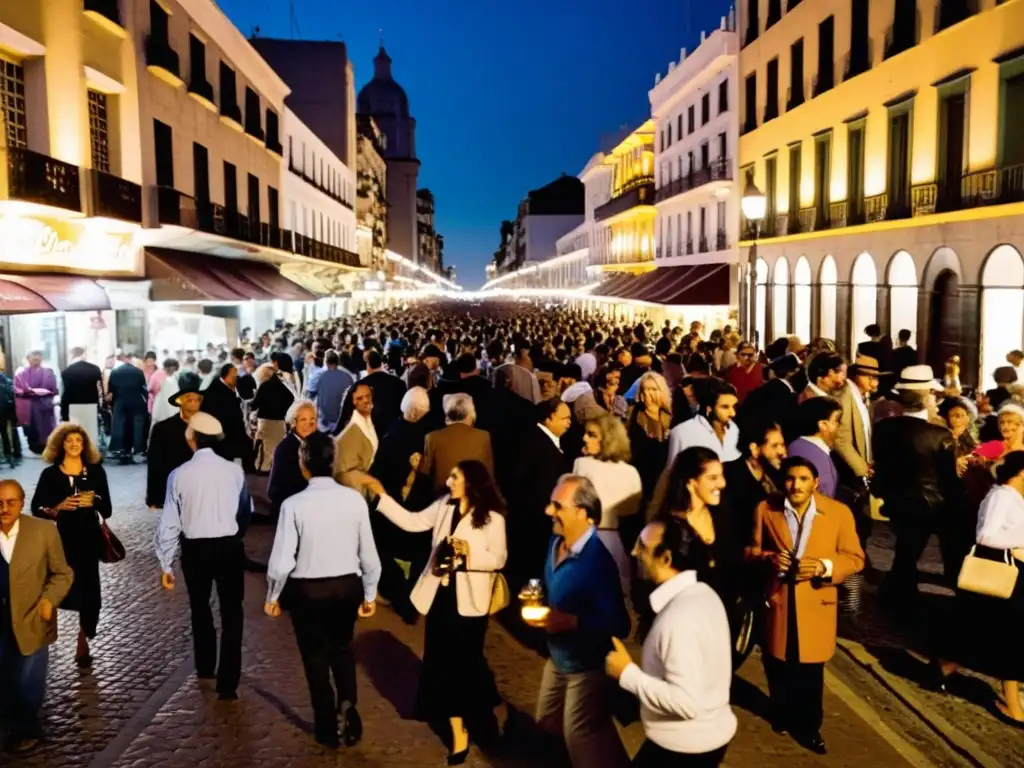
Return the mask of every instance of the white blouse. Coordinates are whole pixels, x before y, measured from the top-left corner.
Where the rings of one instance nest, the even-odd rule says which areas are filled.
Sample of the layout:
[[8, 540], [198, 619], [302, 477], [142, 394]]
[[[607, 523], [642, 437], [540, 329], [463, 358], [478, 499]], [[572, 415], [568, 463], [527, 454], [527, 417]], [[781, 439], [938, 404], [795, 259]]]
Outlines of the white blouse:
[[602, 506], [602, 518], [598, 525], [598, 529], [619, 529], [619, 518], [635, 515], [639, 510], [643, 491], [640, 475], [635, 467], [625, 462], [602, 461], [594, 457], [586, 456], [576, 459], [573, 469], [573, 474], [584, 476], [591, 480], [595, 487]]
[[991, 489], [981, 504], [978, 515], [977, 536], [977, 543], [983, 546], [1003, 550], [1024, 550], [1024, 497], [1010, 486], [998, 485]]

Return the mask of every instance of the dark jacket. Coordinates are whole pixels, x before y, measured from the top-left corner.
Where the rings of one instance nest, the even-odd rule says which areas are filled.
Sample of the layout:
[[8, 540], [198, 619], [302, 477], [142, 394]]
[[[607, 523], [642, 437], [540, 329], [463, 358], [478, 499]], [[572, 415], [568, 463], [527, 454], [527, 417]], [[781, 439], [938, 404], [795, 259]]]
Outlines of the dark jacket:
[[885, 501], [885, 515], [894, 517], [904, 511], [941, 513], [961, 502], [962, 488], [955, 469], [955, 447], [951, 432], [945, 428], [915, 417], [905, 415], [880, 420], [873, 428], [872, 443], [875, 471], [871, 484], [872, 493]]
[[787, 443], [799, 437], [799, 426], [796, 422], [797, 395], [786, 381], [776, 378], [751, 391], [740, 406], [736, 419], [741, 428], [750, 428], [769, 419], [781, 426]]
[[268, 483], [268, 496], [271, 502], [271, 517], [276, 518], [279, 513], [281, 504], [290, 497], [306, 489], [308, 482], [302, 474], [299, 464], [299, 449], [301, 442], [294, 432], [289, 431], [283, 440], [279, 443], [274, 452]]
[[256, 388], [255, 380], [252, 374], [242, 373], [240, 368], [236, 386], [236, 390], [239, 396], [244, 400], [250, 400], [255, 396]]
[[437, 388], [438, 396], [441, 400], [443, 409], [443, 399], [445, 395], [460, 393], [468, 394], [472, 397], [477, 415], [476, 426], [481, 429], [489, 430], [494, 417], [494, 389], [491, 383], [481, 375], [477, 374], [454, 380], [445, 379], [440, 382]]
[[146, 505], [153, 507], [163, 507], [168, 477], [172, 471], [192, 458], [193, 452], [185, 438], [187, 424], [178, 413], [159, 422], [152, 429], [147, 457], [147, 482]]
[[148, 392], [144, 372], [128, 362], [115, 367], [111, 372], [108, 381], [108, 392], [112, 395], [113, 403], [132, 412], [144, 412], [148, 410]]
[[380, 440], [370, 473], [381, 482], [389, 496], [396, 499], [402, 499], [401, 493], [411, 474], [410, 457], [416, 453], [424, 454], [426, 430], [422, 420], [414, 423], [400, 418]]
[[70, 404], [83, 405], [98, 405], [102, 386], [102, 373], [100, 368], [96, 365], [80, 359], [66, 368], [61, 375], [63, 383], [63, 392], [61, 398], [61, 421], [69, 421], [69, 408]]
[[508, 389], [494, 389], [492, 396], [493, 419], [487, 428], [490, 434], [494, 456], [496, 476], [500, 487], [507, 493], [510, 476], [515, 473], [515, 468], [520, 455], [520, 445], [525, 435], [535, 429], [536, 413], [534, 404]]
[[366, 376], [360, 383], [364, 383], [370, 387], [373, 393], [373, 404], [372, 419], [378, 436], [385, 436], [396, 422], [401, 418], [401, 402], [407, 390], [405, 383], [398, 377], [382, 371], [377, 371]]
[[224, 435], [224, 440], [218, 444], [216, 451], [219, 455], [228, 460], [241, 459], [244, 466], [248, 468], [252, 461], [252, 442], [246, 431], [239, 398], [235, 391], [229, 388], [221, 379], [217, 378], [203, 391], [202, 411], [210, 414], [220, 421]]
[[258, 418], [268, 420], [284, 420], [287, 412], [295, 398], [291, 391], [278, 376], [274, 375], [257, 388], [256, 394], [251, 404], [251, 410], [257, 413]]

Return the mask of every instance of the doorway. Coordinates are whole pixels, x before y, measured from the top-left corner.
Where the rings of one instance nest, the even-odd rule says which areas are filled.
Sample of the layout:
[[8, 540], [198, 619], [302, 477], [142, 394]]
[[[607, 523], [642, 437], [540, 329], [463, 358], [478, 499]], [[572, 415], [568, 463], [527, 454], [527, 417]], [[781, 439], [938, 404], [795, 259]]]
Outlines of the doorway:
[[[945, 270], [938, 275], [934, 283], [931, 299], [929, 318], [928, 362], [937, 376], [941, 377], [945, 372], [944, 363], [951, 355], [961, 355], [961, 316], [959, 302], [959, 281], [956, 273], [951, 270]], [[966, 372], [962, 369], [961, 376]]]

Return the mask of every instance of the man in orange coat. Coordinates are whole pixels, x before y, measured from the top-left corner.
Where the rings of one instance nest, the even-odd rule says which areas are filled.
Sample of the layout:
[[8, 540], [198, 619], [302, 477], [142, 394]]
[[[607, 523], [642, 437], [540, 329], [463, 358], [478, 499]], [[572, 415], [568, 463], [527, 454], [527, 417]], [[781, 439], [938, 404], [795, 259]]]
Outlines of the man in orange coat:
[[770, 569], [765, 633], [763, 645], [765, 670], [769, 685], [774, 730], [778, 733], [789, 732], [803, 747], [822, 755], [827, 751], [821, 735], [824, 664], [835, 654], [837, 626], [837, 585], [864, 568], [864, 557], [850, 508], [817, 493], [818, 479], [814, 465], [802, 457], [791, 457], [783, 463], [785, 495], [764, 500], [757, 509], [750, 557]]

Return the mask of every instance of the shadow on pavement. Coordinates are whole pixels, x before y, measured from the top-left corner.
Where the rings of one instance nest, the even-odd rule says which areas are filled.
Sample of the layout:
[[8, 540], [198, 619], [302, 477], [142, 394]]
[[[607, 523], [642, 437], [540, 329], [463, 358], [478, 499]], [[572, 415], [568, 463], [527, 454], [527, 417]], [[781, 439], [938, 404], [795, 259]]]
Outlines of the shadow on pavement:
[[359, 664], [369, 677], [377, 691], [393, 706], [400, 717], [407, 720], [415, 718], [415, 696], [418, 685], [409, 685], [409, 681], [419, 681], [421, 662], [415, 652], [389, 632], [382, 630], [371, 630], [358, 635], [353, 642], [353, 649]]
[[275, 709], [291, 724], [298, 729], [312, 736], [313, 734], [313, 724], [303, 718], [294, 711], [289, 704], [284, 701], [275, 694], [257, 685], [250, 685], [251, 689]]
[[730, 695], [730, 703], [734, 706], [742, 709], [769, 723], [769, 697], [760, 687], [736, 674], [733, 679]]

